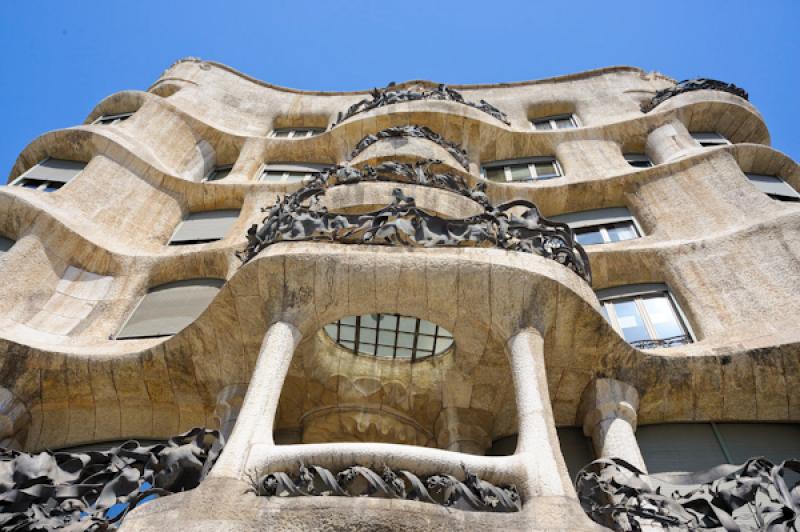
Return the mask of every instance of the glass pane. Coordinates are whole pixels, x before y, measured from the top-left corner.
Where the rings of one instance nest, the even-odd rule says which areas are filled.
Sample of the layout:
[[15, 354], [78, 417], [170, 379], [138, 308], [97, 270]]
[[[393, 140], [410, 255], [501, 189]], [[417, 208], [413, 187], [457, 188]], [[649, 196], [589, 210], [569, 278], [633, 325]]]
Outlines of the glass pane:
[[580, 229], [575, 231], [576, 239], [578, 243], [584, 246], [605, 243], [599, 228], [593, 227]]
[[420, 320], [419, 332], [422, 334], [434, 335], [436, 332], [436, 325], [428, 321], [424, 320]]
[[355, 328], [347, 326], [341, 326], [339, 334], [340, 334], [340, 340], [347, 341], [355, 341]]
[[337, 327], [335, 323], [332, 323], [325, 326], [324, 329], [327, 334], [331, 338], [335, 341], [337, 340]]
[[560, 118], [555, 120], [557, 130], [558, 129], [566, 129], [575, 128], [575, 125], [570, 117]]
[[400, 324], [399, 331], [409, 332], [413, 333], [416, 329], [416, 324], [417, 320], [415, 318], [405, 317], [400, 317]]
[[290, 130], [276, 130], [274, 133], [274, 137], [281, 138], [288, 138], [291, 132]]
[[381, 316], [377, 314], [372, 314], [368, 315], [361, 315], [360, 324], [363, 329], [364, 327], [377, 328], [378, 326], [378, 317], [380, 316], [381, 324], [384, 320], [386, 316]]
[[671, 302], [666, 295], [644, 298], [643, 297], [642, 302], [646, 310], [648, 316], [655, 329], [659, 339], [664, 339], [684, 335], [685, 332], [675, 313]]
[[34, 181], [28, 180], [24, 180], [20, 182], [20, 185], [26, 188], [37, 189], [41, 186], [42, 183]]
[[394, 355], [394, 349], [391, 347], [378, 346], [376, 353], [376, 356], [381, 357], [385, 357], [392, 358]]
[[436, 343], [436, 354], [443, 352], [451, 346], [453, 342], [452, 338], [446, 338], [438, 337]]
[[631, 342], [650, 339], [648, 332], [637, 307], [633, 300], [617, 302], [612, 303], [616, 312], [618, 323], [623, 337], [626, 341]]
[[550, 130], [553, 128], [552, 127], [549, 120], [542, 120], [544, 121], [539, 121], [533, 122], [534, 126], [536, 130]]
[[434, 344], [434, 338], [431, 336], [427, 336], [419, 335], [417, 339], [417, 350], [423, 350], [432, 351]]
[[527, 181], [532, 179], [531, 171], [528, 164], [522, 165], [513, 165], [509, 167], [511, 175], [512, 181]]
[[375, 329], [366, 328], [362, 327], [360, 331], [359, 341], [366, 343], [375, 343], [377, 338], [377, 334]]
[[381, 329], [394, 331], [397, 326], [397, 316], [391, 315], [381, 315], [380, 328]]
[[61, 188], [62, 184], [63, 183], [48, 182], [44, 188], [44, 191], [48, 192], [52, 192], [57, 190]]
[[350, 325], [355, 326], [356, 322], [356, 317], [354, 316], [349, 316], [342, 318], [340, 321], [341, 324], [346, 325]]
[[394, 346], [396, 334], [392, 331], [388, 331], [380, 330], [378, 338], [378, 343], [382, 345], [389, 346]]
[[444, 328], [440, 327], [438, 330], [437, 335], [441, 337], [443, 337], [452, 338], [452, 334]]
[[506, 182], [505, 172], [503, 167], [497, 167], [493, 168], [489, 168], [485, 170], [486, 179], [496, 182]]
[[554, 161], [545, 161], [541, 162], [538, 162], [534, 164], [536, 170], [537, 176], [540, 179], [552, 177], [555, 177], [559, 175]]
[[371, 343], [363, 342], [365, 343], [359, 343], [359, 347], [358, 352], [369, 355], [374, 355], [376, 347], [375, 344]]
[[349, 342], [343, 341], [338, 343], [346, 348], [353, 350], [354, 350], [355, 346], [353, 342]]
[[405, 333], [401, 333], [397, 335], [397, 346], [405, 348], [413, 348], [414, 336], [413, 334]]
[[299, 182], [306, 178], [308, 174], [293, 173], [289, 173], [287, 177], [286, 182], [291, 183]]
[[408, 349], [398, 348], [397, 351], [397, 355], [396, 353], [397, 358], [411, 358], [412, 354], [412, 350]]
[[271, 171], [265, 171], [262, 177], [262, 181], [271, 182], [281, 182], [283, 179], [283, 172]]
[[633, 222], [619, 222], [621, 223], [611, 224], [606, 227], [609, 237], [612, 242], [633, 239], [637, 238], [638, 236]]

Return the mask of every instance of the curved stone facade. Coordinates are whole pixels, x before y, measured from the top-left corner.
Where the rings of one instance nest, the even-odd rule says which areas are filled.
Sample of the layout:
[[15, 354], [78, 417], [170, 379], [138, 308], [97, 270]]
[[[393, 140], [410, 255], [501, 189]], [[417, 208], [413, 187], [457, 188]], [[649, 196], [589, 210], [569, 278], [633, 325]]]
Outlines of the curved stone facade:
[[[228, 441], [209, 478], [193, 491], [157, 500], [127, 515], [122, 530], [162, 530], [166, 522], [178, 529], [215, 530], [260, 527], [462, 529], [578, 530], [599, 528], [581, 509], [560, 448], [557, 427], [581, 427], [594, 441], [597, 457], [617, 457], [645, 467], [635, 436], [636, 426], [680, 422], [800, 422], [800, 203], [775, 201], [752, 184], [746, 173], [774, 176], [800, 191], [800, 167], [770, 146], [764, 119], [747, 100], [723, 90], [677, 91], [644, 114], [640, 107], [675, 81], [631, 67], [613, 67], [540, 81], [441, 88], [434, 82], [411, 81], [387, 88], [380, 105], [348, 109], [375, 94], [307, 92], [268, 85], [216, 63], [187, 58], [175, 64], [147, 91], [125, 91], [103, 99], [80, 126], [46, 133], [27, 145], [10, 171], [9, 185], [46, 158], [87, 162], [86, 167], [55, 193], [11, 185], [0, 189], [0, 236], [15, 242], [0, 258], [5, 297], [0, 299], [1, 444], [28, 452], [127, 438], [165, 439], [196, 426], [219, 429]], [[478, 246], [379, 245], [285, 239], [266, 246], [244, 263], [237, 257], [248, 245], [248, 228], [266, 223], [263, 210], [305, 186], [290, 165], [373, 166], [425, 163], [430, 171], [460, 179], [479, 199], [410, 180], [363, 181], [331, 187], [316, 209], [352, 217], [384, 208], [400, 195], [437, 220], [470, 220], [505, 202], [524, 200], [538, 206], [536, 219], [512, 209], [507, 220], [541, 229], [540, 217], [625, 206], [636, 219], [640, 237], [585, 247], [592, 276], [583, 276], [545, 255]], [[243, 495], [250, 477], [288, 471], [295, 475], [299, 462], [339, 471], [354, 465], [464, 478], [464, 468], [492, 485], [514, 485], [522, 502], [519, 513], [468, 512], [405, 500], [278, 498]], [[453, 347], [417, 361], [364, 356], [336, 344], [321, 328], [344, 317], [380, 314], [420, 318], [452, 332]], [[607, 320], [596, 291], [650, 283], [667, 285], [692, 342], [667, 348], [636, 349]], [[189, 279], [223, 279], [225, 284], [197, 319], [172, 335], [121, 340], [115, 337], [151, 288]], [[176, 228], [192, 212], [240, 209], [240, 215], [222, 239], [188, 245], [167, 245]], [[489, 180], [487, 163], [554, 157], [561, 176], [527, 182]], [[571, 113], [577, 128], [537, 130], [530, 120]], [[501, 457], [486, 454], [493, 442], [517, 434], [516, 452]], [[730, 144], [703, 148], [691, 134], [720, 133]], [[318, 128], [321, 133], [295, 138], [275, 137], [275, 129]], [[652, 167], [632, 167], [625, 155], [645, 154]], [[133, 115], [110, 126], [95, 121], [121, 112]], [[288, 167], [282, 179], [261, 179], [265, 170]], [[207, 180], [214, 169], [232, 166], [220, 180]]]

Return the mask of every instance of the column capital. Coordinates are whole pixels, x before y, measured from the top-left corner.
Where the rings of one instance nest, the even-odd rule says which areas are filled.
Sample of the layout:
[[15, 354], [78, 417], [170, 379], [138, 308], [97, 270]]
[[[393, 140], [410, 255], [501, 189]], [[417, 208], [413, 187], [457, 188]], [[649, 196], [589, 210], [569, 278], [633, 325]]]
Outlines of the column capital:
[[637, 425], [639, 401], [639, 395], [635, 387], [625, 382], [610, 378], [598, 378], [589, 384], [584, 392], [578, 412], [578, 421], [582, 424], [585, 435], [591, 436], [597, 425], [606, 420], [621, 419], [630, 424], [634, 431]]

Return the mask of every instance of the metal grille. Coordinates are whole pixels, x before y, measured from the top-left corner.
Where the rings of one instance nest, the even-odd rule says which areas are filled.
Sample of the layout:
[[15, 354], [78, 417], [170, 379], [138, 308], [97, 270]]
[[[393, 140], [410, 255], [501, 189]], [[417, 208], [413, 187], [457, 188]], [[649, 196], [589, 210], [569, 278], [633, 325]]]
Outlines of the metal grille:
[[341, 346], [356, 353], [384, 358], [403, 359], [414, 361], [443, 352], [453, 344], [452, 334], [444, 328], [425, 320], [394, 314], [371, 314], [359, 316], [348, 316], [323, 327], [327, 335]]

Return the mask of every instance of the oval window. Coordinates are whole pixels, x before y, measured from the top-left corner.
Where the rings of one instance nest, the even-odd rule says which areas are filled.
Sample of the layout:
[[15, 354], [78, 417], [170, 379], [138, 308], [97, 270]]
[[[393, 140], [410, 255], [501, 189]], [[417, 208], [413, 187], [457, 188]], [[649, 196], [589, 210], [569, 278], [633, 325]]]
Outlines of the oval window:
[[417, 318], [392, 314], [370, 314], [366, 315], [346, 317], [324, 326], [325, 333], [334, 341], [342, 347], [359, 354], [391, 359], [402, 359], [414, 361], [429, 357], [443, 352], [453, 345], [453, 337], [449, 331], [431, 322]]

